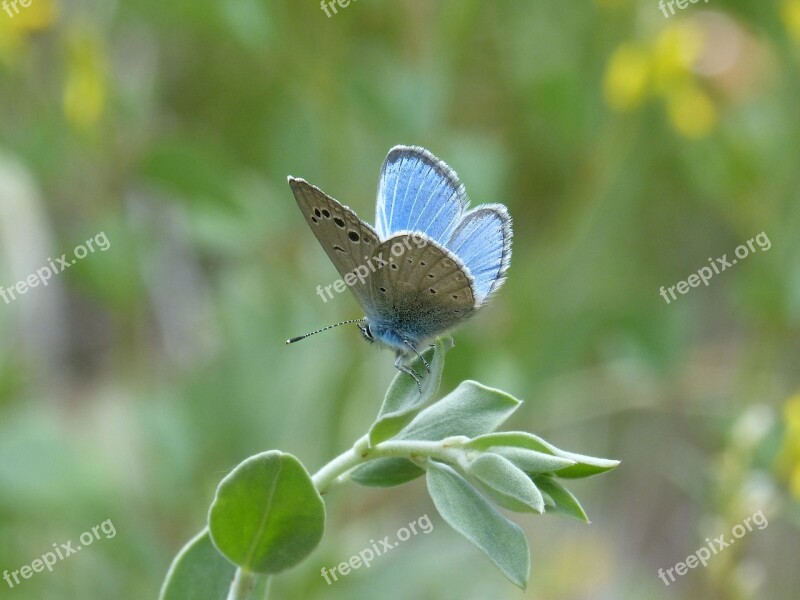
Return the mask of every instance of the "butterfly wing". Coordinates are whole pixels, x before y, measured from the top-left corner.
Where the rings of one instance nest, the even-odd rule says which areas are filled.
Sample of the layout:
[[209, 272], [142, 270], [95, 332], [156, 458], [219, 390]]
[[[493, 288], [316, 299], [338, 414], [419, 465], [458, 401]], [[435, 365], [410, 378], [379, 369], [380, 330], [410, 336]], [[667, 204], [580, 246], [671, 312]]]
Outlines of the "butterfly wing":
[[367, 282], [371, 288], [372, 303], [366, 311], [374, 333], [380, 338], [382, 332], [390, 332], [380, 341], [401, 348], [404, 340], [409, 340], [416, 345], [446, 331], [468, 317], [476, 307], [472, 278], [458, 257], [424, 234], [414, 233], [394, 236], [380, 244], [374, 254], [373, 262], [383, 266], [375, 271]]
[[387, 154], [381, 173], [376, 212], [376, 231], [382, 240], [401, 233], [421, 232], [459, 257], [474, 280], [474, 295], [477, 305], [481, 305], [503, 284], [510, 261], [512, 232], [511, 219], [505, 207], [499, 204], [483, 204], [466, 213], [468, 203], [464, 189], [453, 169], [423, 148], [411, 146], [396, 146]]
[[468, 212], [462, 219], [445, 246], [462, 261], [474, 280], [474, 290], [477, 304], [481, 305], [504, 283], [511, 256], [512, 224], [506, 207], [500, 204], [483, 204]]
[[465, 191], [456, 174], [448, 165], [423, 148], [411, 146], [396, 146], [389, 151], [381, 170], [376, 209], [376, 230], [382, 241], [400, 232], [420, 231], [439, 244], [443, 244], [448, 240], [465, 211], [467, 204]]
[[373, 227], [363, 221], [349, 208], [302, 179], [289, 177], [288, 181], [297, 202], [309, 226], [340, 275], [348, 284], [365, 313], [371, 301], [371, 287], [367, 278], [361, 277], [354, 281], [349, 275], [368, 263], [369, 258], [381, 244]]

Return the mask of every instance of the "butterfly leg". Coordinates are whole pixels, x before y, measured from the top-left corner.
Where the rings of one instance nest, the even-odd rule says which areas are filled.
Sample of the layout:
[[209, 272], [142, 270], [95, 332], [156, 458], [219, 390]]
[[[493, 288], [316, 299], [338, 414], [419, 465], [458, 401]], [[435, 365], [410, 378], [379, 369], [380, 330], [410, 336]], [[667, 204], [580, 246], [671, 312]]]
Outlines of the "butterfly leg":
[[404, 340], [404, 344], [410, 348], [423, 363], [425, 366], [427, 371], [430, 373], [431, 369], [429, 364], [425, 358], [420, 354], [412, 343], [408, 340]]
[[404, 355], [398, 354], [397, 358], [395, 362], [395, 367], [400, 371], [409, 375], [414, 379], [417, 384], [420, 393], [422, 392], [421, 381], [417, 373], [411, 368], [403, 363]]

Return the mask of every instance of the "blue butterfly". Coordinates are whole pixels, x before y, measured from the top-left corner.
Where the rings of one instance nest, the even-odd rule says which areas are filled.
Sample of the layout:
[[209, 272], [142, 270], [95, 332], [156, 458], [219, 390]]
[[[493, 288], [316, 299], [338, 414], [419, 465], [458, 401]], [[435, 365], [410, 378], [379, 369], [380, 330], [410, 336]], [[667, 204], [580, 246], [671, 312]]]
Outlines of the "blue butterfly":
[[483, 204], [469, 210], [466, 193], [454, 170], [424, 148], [413, 146], [396, 146], [389, 151], [382, 167], [378, 190], [375, 228], [359, 218], [353, 211], [303, 179], [289, 177], [288, 182], [308, 224], [337, 270], [350, 287], [366, 316], [334, 325], [287, 341], [291, 343], [338, 325], [357, 322], [364, 338], [396, 350], [396, 367], [420, 383], [419, 375], [404, 363], [414, 355], [419, 356], [423, 345], [461, 323], [486, 303], [505, 281], [511, 255], [512, 223], [506, 207], [500, 204]]

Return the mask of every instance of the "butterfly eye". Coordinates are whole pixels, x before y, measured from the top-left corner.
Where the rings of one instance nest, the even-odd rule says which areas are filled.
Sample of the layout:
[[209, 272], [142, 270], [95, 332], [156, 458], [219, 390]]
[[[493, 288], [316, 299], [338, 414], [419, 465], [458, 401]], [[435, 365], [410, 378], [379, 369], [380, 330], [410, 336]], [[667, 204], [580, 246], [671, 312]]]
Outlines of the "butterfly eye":
[[371, 330], [369, 324], [365, 324], [367, 325], [359, 325], [362, 335], [365, 339], [371, 342], [375, 340], [371, 332]]

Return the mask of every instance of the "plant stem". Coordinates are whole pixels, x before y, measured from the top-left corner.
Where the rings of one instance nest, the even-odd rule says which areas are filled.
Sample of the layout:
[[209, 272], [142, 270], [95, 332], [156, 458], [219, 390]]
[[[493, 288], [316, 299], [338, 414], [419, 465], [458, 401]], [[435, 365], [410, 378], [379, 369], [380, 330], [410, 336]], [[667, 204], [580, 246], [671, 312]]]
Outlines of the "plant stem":
[[356, 442], [353, 447], [338, 456], [325, 465], [313, 475], [312, 480], [318, 491], [322, 494], [326, 493], [329, 489], [334, 481], [342, 474], [366, 460], [362, 453], [358, 451], [364, 443], [368, 441], [368, 437], [365, 435]]
[[464, 453], [459, 447], [462, 440], [454, 437], [449, 440], [432, 442], [420, 441], [388, 440], [370, 448], [367, 435], [357, 441], [352, 448], [344, 452], [322, 467], [311, 479], [321, 495], [326, 493], [342, 475], [363, 463], [380, 458], [406, 458], [417, 462], [432, 458], [445, 462], [458, 464], [464, 460]]
[[236, 571], [235, 576], [230, 588], [227, 600], [246, 600], [249, 598], [255, 584], [256, 576], [248, 571], [238, 568]]
[[265, 580], [264, 589], [264, 595], [262, 600], [268, 600], [269, 598], [272, 580], [272, 576], [267, 575], [269, 576], [265, 576], [266, 582]]

